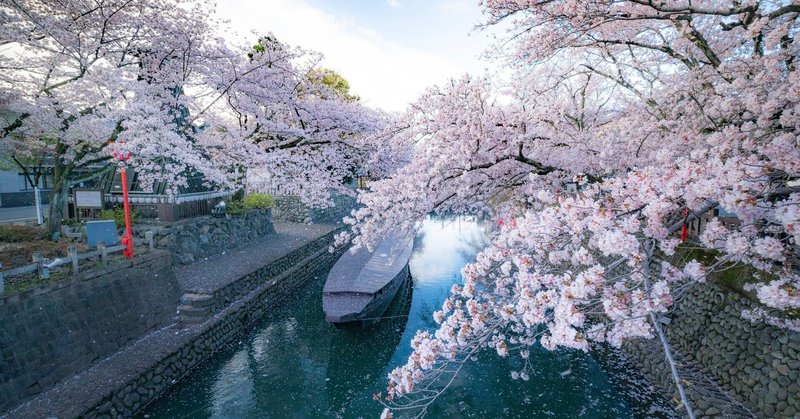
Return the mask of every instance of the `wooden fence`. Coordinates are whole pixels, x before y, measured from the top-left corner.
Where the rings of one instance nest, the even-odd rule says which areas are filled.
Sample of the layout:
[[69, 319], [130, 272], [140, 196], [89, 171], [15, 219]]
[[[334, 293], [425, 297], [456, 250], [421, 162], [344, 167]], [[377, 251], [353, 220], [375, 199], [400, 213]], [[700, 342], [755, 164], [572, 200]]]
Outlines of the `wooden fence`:
[[[70, 265], [74, 276], [80, 272], [80, 261], [92, 258], [99, 258], [99, 261], [102, 266], [107, 266], [109, 254], [122, 251], [125, 247], [124, 245], [107, 246], [102, 242], [98, 242], [96, 250], [81, 254], [79, 254], [75, 246], [68, 247], [67, 256], [63, 258], [49, 259], [43, 258], [40, 252], [34, 253], [32, 257], [34, 263], [17, 268], [5, 271], [0, 271], [0, 296], [2, 296], [4, 289], [4, 282], [7, 277], [17, 276], [36, 272], [41, 279], [49, 279], [51, 269], [65, 265]], [[149, 250], [154, 250], [154, 245], [153, 232], [149, 231], [145, 233], [145, 239], [134, 238], [134, 246], [147, 246]]]

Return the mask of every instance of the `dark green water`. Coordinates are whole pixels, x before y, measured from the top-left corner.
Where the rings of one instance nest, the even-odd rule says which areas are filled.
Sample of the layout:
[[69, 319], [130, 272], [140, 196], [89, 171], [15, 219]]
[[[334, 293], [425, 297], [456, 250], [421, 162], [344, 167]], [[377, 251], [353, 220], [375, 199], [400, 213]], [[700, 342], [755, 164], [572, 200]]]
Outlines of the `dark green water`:
[[[432, 312], [440, 307], [452, 283], [460, 280], [460, 269], [486, 245], [487, 236], [484, 226], [473, 221], [452, 221], [428, 220], [417, 238], [410, 265], [414, 286], [394, 301], [385, 319], [366, 329], [355, 331], [340, 330], [326, 324], [321, 307], [322, 278], [302, 290], [265, 318], [251, 331], [182, 380], [160, 399], [148, 406], [139, 417], [150, 418], [253, 418], [378, 417], [383, 407], [371, 395], [386, 388], [386, 376], [395, 366], [402, 365], [410, 352], [409, 342], [417, 329], [433, 329]], [[639, 377], [630, 374], [624, 365], [611, 366], [606, 356], [602, 356], [604, 368], [590, 355], [573, 351], [550, 352], [539, 350], [531, 353], [538, 372], [527, 382], [510, 379], [509, 370], [518, 366], [512, 356], [503, 360], [488, 350], [463, 371], [446, 394], [429, 409], [428, 417], [523, 418], [556, 417], [617, 418], [666, 416], [666, 406]], [[568, 370], [572, 372], [562, 377], [561, 373]]]

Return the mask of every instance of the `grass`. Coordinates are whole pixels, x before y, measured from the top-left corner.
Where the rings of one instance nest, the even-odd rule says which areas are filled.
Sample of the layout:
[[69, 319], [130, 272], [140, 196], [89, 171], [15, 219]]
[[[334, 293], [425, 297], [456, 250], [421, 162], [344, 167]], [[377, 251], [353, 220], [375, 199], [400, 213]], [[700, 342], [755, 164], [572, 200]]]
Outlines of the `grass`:
[[48, 285], [72, 277], [67, 271], [50, 271], [50, 277], [46, 279], [40, 278], [36, 273], [23, 276], [17, 277], [12, 281], [8, 281], [5, 283], [5, 287], [3, 295], [6, 296], [25, 291], [42, 286]]
[[[744, 263], [740, 263], [731, 262], [722, 265], [708, 275], [707, 280], [719, 285], [723, 288], [737, 293], [749, 299], [760, 303], [755, 293], [745, 289], [745, 285], [749, 284], [766, 283], [776, 279], [774, 275], [758, 270], [751, 265]], [[670, 263], [680, 267], [687, 262], [694, 259], [706, 266], [712, 265], [716, 260], [720, 253], [716, 251], [702, 248], [688, 244], [680, 244], [676, 249], [675, 255], [668, 259]]]
[[[71, 242], [65, 239], [58, 241], [49, 240], [47, 232], [44, 228], [24, 225], [0, 225], [0, 258], [1, 270], [8, 270], [21, 267], [33, 263], [32, 255], [37, 252], [47, 259], [53, 259], [67, 256], [67, 249], [75, 244], [79, 252], [86, 252], [85, 244]], [[4, 295], [9, 295], [52, 283], [70, 277], [71, 273], [67, 270], [55, 269], [50, 271], [50, 278], [45, 279], [39, 278], [36, 273], [4, 278]]]
[[73, 243], [67, 240], [62, 240], [57, 242], [46, 240], [40, 240], [21, 243], [4, 243], [0, 244], [0, 263], [3, 267], [3, 270], [16, 268], [33, 263], [32, 257], [33, 253], [37, 252], [41, 253], [44, 258], [52, 259], [60, 257], [66, 257], [68, 248], [73, 245], [77, 246], [79, 252], [85, 252], [86, 246], [80, 243]]
[[[73, 276], [71, 265], [67, 264], [50, 270], [49, 278], [45, 279], [39, 277], [37, 273], [22, 275], [11, 278], [6, 278], [3, 296], [6, 296], [25, 291], [35, 288], [45, 286], [64, 280], [72, 278]], [[80, 268], [80, 272], [103, 268], [103, 265], [95, 258], [82, 261]], [[108, 254], [108, 265], [114, 265], [126, 261], [126, 259], [121, 252]], [[147, 248], [136, 248], [136, 254], [140, 255], [148, 253]], [[79, 248], [79, 252], [86, 252], [87, 248]], [[57, 256], [64, 256], [66, 253]]]
[[23, 225], [0, 225], [0, 243], [16, 243], [36, 241], [46, 240], [48, 237], [47, 231], [45, 229], [38, 227]]

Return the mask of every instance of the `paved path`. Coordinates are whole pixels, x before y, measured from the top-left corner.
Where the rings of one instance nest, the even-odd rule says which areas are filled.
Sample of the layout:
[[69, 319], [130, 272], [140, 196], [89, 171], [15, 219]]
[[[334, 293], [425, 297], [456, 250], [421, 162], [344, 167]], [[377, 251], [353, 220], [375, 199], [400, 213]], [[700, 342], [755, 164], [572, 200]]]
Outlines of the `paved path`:
[[199, 292], [212, 292], [225, 286], [260, 268], [321, 237], [342, 226], [341, 224], [315, 224], [311, 225], [292, 223], [281, 223], [274, 223], [277, 234], [268, 236], [263, 240], [242, 246], [222, 254], [185, 266], [175, 268], [175, 273], [179, 283], [184, 291]]
[[[9, 223], [29, 221], [36, 219], [35, 206], [26, 206], [24, 207], [0, 207], [0, 223]], [[43, 215], [47, 215], [49, 205], [43, 205], [42, 208]]]

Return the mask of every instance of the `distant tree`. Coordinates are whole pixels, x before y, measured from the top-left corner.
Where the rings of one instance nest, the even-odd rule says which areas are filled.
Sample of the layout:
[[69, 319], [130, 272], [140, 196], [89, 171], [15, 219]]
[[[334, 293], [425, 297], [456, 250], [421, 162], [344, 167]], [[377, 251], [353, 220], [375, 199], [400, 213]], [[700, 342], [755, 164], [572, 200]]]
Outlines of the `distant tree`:
[[356, 102], [360, 100], [359, 96], [350, 94], [350, 85], [348, 81], [338, 73], [330, 69], [322, 68], [320, 69], [313, 69], [308, 73], [308, 77], [311, 82], [324, 85], [331, 89], [338, 97], [347, 102]]
[[26, 145], [5, 148], [30, 151], [46, 137], [54, 168], [48, 229], [57, 233], [70, 186], [109, 168], [114, 150], [130, 150], [135, 157], [128, 162], [137, 172], [144, 189], [158, 180], [167, 181], [173, 192], [188, 184], [187, 173], [202, 173], [208, 183], [226, 187], [240, 179], [236, 167], [246, 167], [284, 179], [307, 201], [322, 205], [329, 201], [329, 186], [340, 187], [342, 173], [352, 170], [353, 158], [369, 148], [356, 143], [383, 124], [383, 117], [361, 106], [339, 100], [319, 100], [298, 92], [318, 90], [305, 76], [319, 61], [318, 55], [282, 44], [271, 37], [263, 37], [255, 47], [231, 47], [219, 37], [220, 26], [207, 2], [184, 7], [174, 0], [112, 0], [100, 3], [75, 1], [23, 0], [0, 4], [0, 38], [5, 50], [0, 56], [0, 87], [8, 112], [15, 117], [2, 128], [0, 139], [3, 143], [23, 141]]

